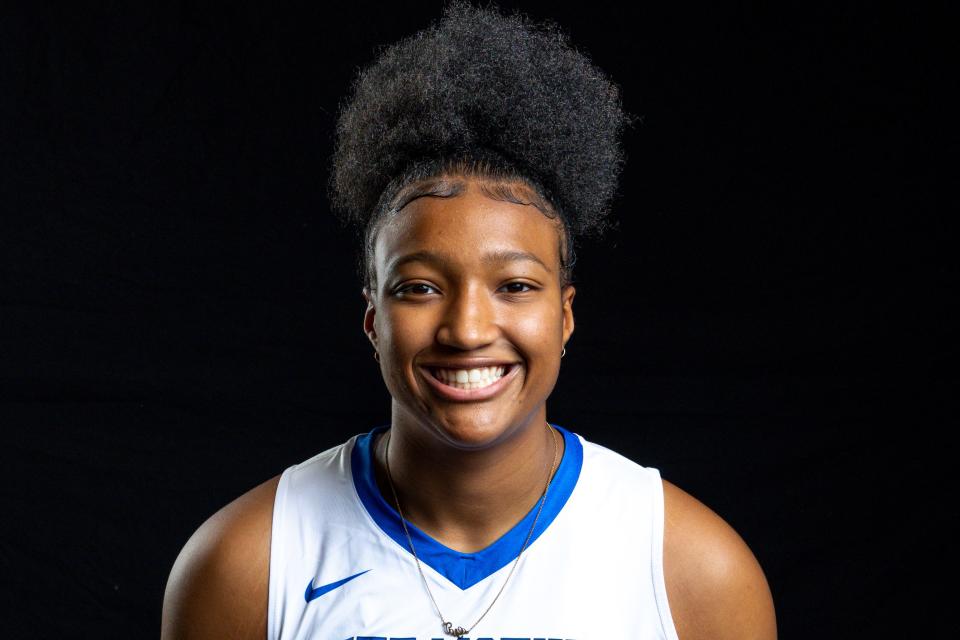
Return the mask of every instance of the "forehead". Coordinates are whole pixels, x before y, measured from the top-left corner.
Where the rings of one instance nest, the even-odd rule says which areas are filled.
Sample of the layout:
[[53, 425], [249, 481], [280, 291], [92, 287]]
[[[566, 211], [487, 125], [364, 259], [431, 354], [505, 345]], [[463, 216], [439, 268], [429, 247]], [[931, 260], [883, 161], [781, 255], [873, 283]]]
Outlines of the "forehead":
[[559, 221], [546, 216], [538, 207], [493, 198], [483, 192], [475, 181], [469, 181], [461, 193], [448, 197], [425, 196], [413, 200], [383, 226], [377, 236], [375, 247], [375, 261], [377, 273], [383, 276], [407, 255], [424, 252], [439, 254], [446, 262], [470, 266], [488, 265], [491, 254], [526, 253], [536, 257], [551, 274], [559, 271]]

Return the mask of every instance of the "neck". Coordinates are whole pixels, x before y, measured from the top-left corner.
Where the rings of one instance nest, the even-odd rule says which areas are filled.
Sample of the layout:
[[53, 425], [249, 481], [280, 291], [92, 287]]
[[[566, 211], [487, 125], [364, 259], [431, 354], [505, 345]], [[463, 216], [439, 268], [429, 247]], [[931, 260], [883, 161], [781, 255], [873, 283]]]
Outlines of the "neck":
[[[402, 513], [404, 518], [444, 545], [461, 552], [475, 552], [487, 547], [516, 525], [543, 497], [546, 484], [562, 457], [564, 447], [562, 435], [547, 425], [544, 416], [537, 416], [508, 437], [491, 446], [464, 450], [451, 447], [436, 437], [424, 434], [423, 428], [409, 428], [402, 422], [395, 421], [389, 432], [381, 435], [375, 445], [377, 483], [384, 498]], [[390, 486], [390, 477], [400, 503], [398, 507]], [[386, 463], [389, 447], [389, 477]]]

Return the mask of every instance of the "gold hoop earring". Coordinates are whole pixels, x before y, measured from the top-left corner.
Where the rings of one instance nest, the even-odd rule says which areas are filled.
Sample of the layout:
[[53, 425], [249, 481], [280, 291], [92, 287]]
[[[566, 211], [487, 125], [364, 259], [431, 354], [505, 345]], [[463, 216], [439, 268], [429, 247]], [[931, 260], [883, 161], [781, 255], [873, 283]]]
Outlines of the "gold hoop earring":
[[380, 360], [380, 356], [379, 351], [375, 350], [374, 353], [374, 358], [379, 364]]

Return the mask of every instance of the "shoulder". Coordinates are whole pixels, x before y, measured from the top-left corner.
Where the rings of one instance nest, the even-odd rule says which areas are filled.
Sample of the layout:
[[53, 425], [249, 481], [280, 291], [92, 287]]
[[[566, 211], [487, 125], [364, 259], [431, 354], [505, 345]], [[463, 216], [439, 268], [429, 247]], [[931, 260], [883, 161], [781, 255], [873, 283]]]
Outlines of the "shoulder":
[[221, 509], [202, 524], [186, 543], [175, 562], [167, 582], [163, 604], [161, 640], [198, 640], [226, 637], [263, 639], [266, 635], [266, 626], [271, 526], [274, 499], [280, 476], [278, 475], [247, 492]]
[[770, 590], [763, 572], [754, 555], [743, 540], [730, 525], [702, 503], [673, 484], [664, 479], [664, 574], [669, 605], [680, 640], [698, 640], [704, 638], [715, 640], [775, 640], [777, 635], [774, 608]]

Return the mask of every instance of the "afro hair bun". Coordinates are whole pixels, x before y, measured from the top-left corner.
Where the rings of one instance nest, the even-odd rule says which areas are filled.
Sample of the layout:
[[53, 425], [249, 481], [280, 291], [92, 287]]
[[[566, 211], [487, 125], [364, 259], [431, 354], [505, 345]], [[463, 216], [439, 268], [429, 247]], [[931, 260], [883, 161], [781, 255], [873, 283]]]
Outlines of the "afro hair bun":
[[491, 174], [517, 176], [530, 180], [558, 212], [573, 236], [598, 233], [607, 227], [606, 219], [624, 157], [618, 139], [629, 117], [622, 111], [618, 87], [583, 54], [575, 50], [555, 23], [535, 24], [521, 14], [505, 15], [494, 8], [482, 8], [457, 0], [448, 5], [438, 23], [383, 50], [375, 61], [355, 77], [350, 97], [341, 105], [330, 187], [332, 203], [344, 220], [362, 227], [373, 223], [388, 196], [412, 180], [426, 177], [443, 169], [470, 163], [492, 169]]

